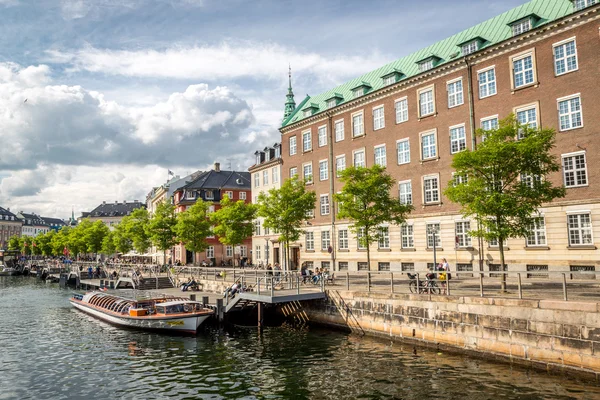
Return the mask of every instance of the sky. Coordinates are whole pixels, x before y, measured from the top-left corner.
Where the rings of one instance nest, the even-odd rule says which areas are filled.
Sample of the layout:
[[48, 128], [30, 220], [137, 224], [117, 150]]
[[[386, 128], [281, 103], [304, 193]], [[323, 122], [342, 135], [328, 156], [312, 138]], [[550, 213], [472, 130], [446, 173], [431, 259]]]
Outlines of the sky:
[[90, 211], [103, 202], [144, 200], [149, 190], [166, 182], [168, 169], [181, 176], [221, 163], [222, 169], [246, 170], [253, 163], [253, 152], [280, 141], [280, 127], [288, 81], [288, 64], [292, 69], [292, 82], [297, 104], [308, 94], [313, 96], [526, 2], [522, 0], [431, 0], [425, 3], [408, 0], [309, 0], [299, 1], [275, 0], [0, 0], [0, 205], [13, 211], [34, 212], [43, 216], [64, 218]]

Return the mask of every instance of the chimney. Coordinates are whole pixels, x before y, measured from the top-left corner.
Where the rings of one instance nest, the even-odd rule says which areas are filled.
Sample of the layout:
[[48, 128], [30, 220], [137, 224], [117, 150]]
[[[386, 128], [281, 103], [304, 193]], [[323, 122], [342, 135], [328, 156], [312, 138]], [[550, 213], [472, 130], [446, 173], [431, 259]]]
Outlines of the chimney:
[[118, 204], [118, 201], [116, 199], [115, 204]]
[[216, 172], [220, 172], [220, 163], [216, 162], [214, 164], [214, 171]]
[[102, 204], [105, 205], [106, 203], [106, 201], [103, 201]]

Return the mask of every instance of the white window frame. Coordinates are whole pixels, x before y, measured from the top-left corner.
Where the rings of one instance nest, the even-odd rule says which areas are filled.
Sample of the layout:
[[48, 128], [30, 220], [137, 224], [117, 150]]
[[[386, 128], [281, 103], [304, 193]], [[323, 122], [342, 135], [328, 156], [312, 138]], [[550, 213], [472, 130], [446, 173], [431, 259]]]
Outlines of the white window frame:
[[401, 248], [404, 249], [412, 249], [415, 247], [414, 244], [414, 228], [413, 224], [412, 224], [404, 223], [406, 224], [402, 224], [400, 228], [401, 232]]
[[468, 248], [472, 247], [472, 239], [468, 232], [470, 229], [470, 221], [466, 220], [459, 220], [455, 222], [455, 230], [456, 244], [458, 248]]
[[[467, 149], [467, 143], [465, 123], [449, 127], [450, 145], [450, 153], [453, 154], [463, 151]], [[462, 132], [462, 137], [458, 135]], [[454, 138], [453, 136], [456, 132], [456, 136]], [[453, 148], [456, 143], [456, 149]]]
[[418, 64], [419, 68], [419, 72], [425, 72], [434, 68], [434, 63], [433, 59], [430, 58], [430, 59], [424, 61]]
[[[439, 174], [431, 174], [423, 176], [422, 180], [423, 188], [423, 204], [438, 204], [441, 202], [440, 193], [440, 179]], [[434, 188], [433, 181], [435, 179], [436, 184]], [[428, 182], [432, 182], [431, 183], [428, 189]], [[429, 196], [429, 201], [427, 200]]]
[[[354, 168], [355, 167], [359, 166], [362, 167], [366, 167], [366, 155], [365, 150], [363, 147], [362, 149], [358, 149], [353, 151], [353, 157], [352, 159]], [[357, 160], [356, 156], [361, 153], [362, 153], [362, 165], [357, 165]]]
[[346, 164], [345, 155], [338, 155], [340, 156], [336, 156], [336, 176], [338, 177], [340, 176], [340, 172], [346, 169]]
[[[365, 135], [364, 122], [364, 111], [362, 110], [358, 112], [356, 112], [351, 114], [352, 132], [352, 136], [353, 138], [360, 137]], [[358, 124], [355, 123], [355, 118], [357, 118], [360, 117], [360, 123]]]
[[295, 136], [291, 136], [289, 139], [289, 155], [292, 156], [296, 154], [297, 152], [297, 137]]
[[405, 204], [412, 205], [413, 203], [412, 188], [412, 184], [411, 180], [403, 180], [405, 181], [400, 181], [398, 182], [398, 186], [399, 200], [401, 204]]
[[292, 178], [293, 178], [293, 177], [298, 175], [297, 167], [291, 167], [289, 170], [289, 177]]
[[511, 25], [512, 35], [514, 37], [531, 30], [532, 28], [532, 24], [531, 17], [528, 17], [516, 22]]
[[[436, 114], [435, 97], [435, 85], [431, 85], [417, 90], [417, 94], [418, 108], [419, 118], [423, 118], [432, 115]], [[422, 96], [429, 92], [431, 92], [431, 98], [426, 100], [423, 104], [421, 100]], [[424, 111], [423, 108], [425, 107], [427, 108]]]
[[[536, 64], [535, 49], [531, 49], [515, 55], [510, 56], [511, 83], [513, 91], [516, 90], [534, 85], [537, 85], [537, 71]], [[526, 77], [528, 69], [527, 70], [523, 64], [523, 70], [517, 73], [515, 70], [515, 66], [520, 62], [524, 60], [529, 57], [531, 58], [531, 76], [532, 74], [531, 82], [526, 82]], [[517, 76], [523, 74], [523, 83], [517, 86]]]
[[[539, 216], [536, 216], [530, 228], [529, 234], [526, 238], [526, 246], [529, 247], [547, 246], [547, 239], [545, 219], [546, 218], [542, 215]], [[541, 224], [539, 223], [541, 220]]]
[[[563, 183], [566, 189], [567, 188], [584, 187], [589, 185], [589, 179], [587, 171], [587, 157], [585, 151], [576, 152], [564, 154], [562, 154], [561, 157], [563, 173]], [[583, 156], [584, 166], [583, 168], [576, 168], [576, 161], [575, 157]], [[573, 158], [572, 164], [574, 168], [566, 170], [565, 159]], [[571, 185], [567, 185], [567, 174], [572, 174], [573, 179], [575, 184]], [[585, 182], [581, 184], [581, 171], [583, 171], [583, 175]]]
[[319, 161], [319, 173], [320, 181], [324, 181], [329, 179], [328, 174], [328, 159], [324, 159]]
[[462, 77], [461, 77], [446, 82], [447, 94], [448, 104], [448, 108], [452, 108], [457, 107], [464, 104], [464, 89], [462, 81]]
[[[419, 133], [420, 139], [420, 157], [421, 161], [429, 160], [438, 158], [438, 146], [437, 133], [437, 129], [427, 131]], [[427, 149], [433, 149], [433, 154], [429, 150], [427, 158], [425, 155], [425, 148], [423, 142], [423, 138], [432, 135], [434, 140], [434, 145], [428, 144]]]
[[233, 246], [231, 245], [226, 245], [226, 257], [233, 257]]
[[269, 172], [268, 170], [264, 170], [263, 173], [263, 185], [268, 185], [269, 183]]
[[[499, 125], [499, 117], [497, 113], [496, 115], [485, 117], [480, 119], [480, 125], [481, 129], [486, 130], [488, 130], [497, 129]], [[484, 126], [489, 122], [490, 126], [488, 127]], [[492, 122], [495, 121], [495, 123]]]
[[330, 209], [329, 194], [321, 194], [319, 203], [320, 205], [320, 215], [329, 215], [330, 213]]
[[272, 168], [272, 183], [274, 184], [278, 183], [279, 179], [279, 166], [278, 168], [277, 166]]
[[[477, 75], [479, 91], [479, 99], [482, 99], [493, 96], [497, 94], [497, 78], [495, 70], [495, 65], [493, 65], [477, 71]], [[493, 79], [492, 78], [488, 72], [492, 71]], [[482, 95], [483, 91], [482, 88], [485, 88], [485, 95]], [[485, 77], [485, 80], [481, 79]]]
[[[335, 140], [336, 142], [343, 141], [344, 139], [345, 134], [344, 129], [344, 121], [345, 120], [341, 119], [334, 122], [335, 136]], [[341, 130], [337, 128], [341, 126]]]
[[[581, 97], [581, 93], [577, 93], [572, 95], [567, 96], [557, 99], [557, 106], [559, 127], [559, 131], [563, 132], [566, 131], [582, 128], [584, 125], [583, 121], [583, 117]], [[567, 103], [567, 112], [561, 115], [561, 103]], [[576, 100], [577, 98], [578, 102], [579, 109], [574, 111], [572, 100]], [[576, 126], [574, 124], [575, 119], [573, 118], [578, 114], [580, 124]], [[568, 122], [568, 127], [563, 128], [563, 117], [566, 117]]]
[[379, 227], [379, 231], [378, 248], [379, 249], [385, 250], [390, 249], [390, 235], [389, 226], [387, 225], [383, 225]]
[[575, 11], [578, 11], [583, 10], [583, 9], [595, 4], [599, 1], [597, 0], [575, 0], [574, 3], [574, 7]]
[[332, 108], [336, 106], [337, 104], [337, 102], [335, 98], [327, 100], [326, 104], [326, 108]]
[[214, 194], [213, 190], [206, 190], [204, 191], [205, 197], [205, 199], [209, 200], [213, 200], [214, 198]]
[[209, 259], [214, 258], [214, 246], [208, 246], [206, 249], [206, 259], [207, 257]]
[[[539, 128], [539, 109], [537, 101], [536, 103], [533, 103], [516, 107], [514, 110], [514, 114], [517, 121], [520, 125], [528, 125], [529, 128], [534, 129]], [[535, 110], [535, 120], [530, 120], [530, 115], [529, 111]], [[520, 129], [518, 132], [518, 137], [520, 140], [523, 136], [523, 133]], [[520, 114], [522, 115], [526, 115], [526, 119], [522, 121], [519, 118]]]
[[352, 90], [353, 98], [357, 98], [364, 95], [365, 91], [365, 89], [364, 87], [360, 87]]
[[367, 246], [362, 244], [360, 239], [361, 237], [365, 237], [366, 232], [364, 227], [358, 229], [356, 235], [357, 245], [357, 249], [360, 250], [366, 250], [367, 248]]
[[230, 200], [233, 200], [233, 191], [226, 191], [225, 194]]
[[[303, 164], [303, 178], [306, 184], [309, 184], [314, 182], [314, 177], [312, 165], [312, 162], [308, 163]], [[306, 174], [306, 167], [309, 167], [310, 171], [310, 174], [308, 175]], [[307, 179], [307, 176], [309, 176], [312, 179]]]
[[382, 105], [378, 105], [380, 106], [373, 107], [372, 111], [373, 117], [373, 130], [379, 130], [385, 128], [385, 113], [384, 106]]
[[[386, 145], [384, 144], [379, 144], [381, 145], [376, 145], [374, 148], [374, 163], [383, 167], [387, 167], [387, 160]], [[378, 155], [378, 150], [380, 150], [383, 149], [383, 154]]]
[[[579, 69], [579, 65], [577, 49], [576, 37], [572, 37], [553, 44], [553, 55], [555, 76], [561, 76], [573, 72], [577, 71]], [[567, 55], [567, 46], [572, 42], [574, 46], [574, 54]], [[575, 67], [569, 70], [569, 59], [571, 59], [574, 58], [575, 62]], [[562, 48], [563, 56], [557, 59], [557, 49]], [[559, 63], [564, 65], [564, 71], [559, 73], [558, 68]]]
[[348, 229], [339, 229], [338, 232], [338, 249], [341, 250], [349, 250], [349, 240]]
[[[306, 131], [302, 132], [302, 143], [303, 153], [309, 152], [312, 151], [312, 135], [311, 130]], [[308, 138], [308, 140], [305, 139]]]
[[382, 81], [383, 86], [388, 86], [397, 82], [397, 79], [396, 74], [393, 74], [383, 78]]
[[408, 95], [403, 97], [395, 100], [394, 104], [395, 116], [396, 124], [401, 124], [399, 123], [407, 122], [409, 118], [408, 105]]
[[466, 43], [461, 46], [461, 54], [464, 56], [471, 54], [479, 50], [479, 44], [478, 40], [473, 40], [467, 43]]
[[[435, 245], [436, 249], [442, 249], [441, 223], [438, 221], [430, 221], [426, 223], [426, 249], [432, 249], [435, 240]], [[438, 226], [434, 234], [430, 236], [430, 226]]]
[[[579, 211], [575, 212], [571, 212], [567, 213], [568, 242], [570, 247], [585, 246], [589, 246], [594, 244], [593, 229], [593, 224], [591, 212], [587, 211]], [[573, 233], [576, 233], [578, 243], [574, 243], [572, 240], [574, 237]], [[589, 227], [584, 227], [582, 222], [588, 223], [586, 222], [589, 221]], [[571, 222], [576, 222], [578, 226], [573, 226]], [[585, 237], [589, 237], [589, 241], [585, 241]], [[587, 221], [583, 221], [585, 215]]]
[[322, 147], [327, 145], [327, 127], [328, 126], [324, 125], [323, 126], [319, 126], [317, 129], [318, 133], [318, 147]]
[[239, 199], [242, 200], [246, 200], [246, 193], [245, 191], [241, 191], [240, 193], [239, 191]]
[[305, 232], [305, 245], [306, 251], [314, 251], [314, 232], [310, 231], [306, 231], [308, 232]]
[[[405, 138], [403, 139], [397, 140], [396, 144], [397, 160], [398, 165], [407, 164], [409, 164], [411, 159], [410, 152], [410, 140], [409, 138]], [[404, 149], [404, 144], [406, 143], [408, 145], [408, 149]]]
[[321, 250], [323, 251], [327, 251], [331, 245], [331, 235], [329, 230], [325, 230], [321, 231]]

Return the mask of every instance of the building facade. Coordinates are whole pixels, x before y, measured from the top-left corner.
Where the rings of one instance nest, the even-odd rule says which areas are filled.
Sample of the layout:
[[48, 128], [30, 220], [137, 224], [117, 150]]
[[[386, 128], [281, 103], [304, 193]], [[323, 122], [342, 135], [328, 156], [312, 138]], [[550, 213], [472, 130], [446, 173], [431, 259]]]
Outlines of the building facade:
[[135, 210], [139, 208], [144, 208], [147, 206], [143, 203], [136, 200], [132, 202], [123, 201], [121, 204], [117, 200], [113, 203], [108, 203], [104, 201], [89, 213], [82, 213], [82, 219], [89, 218], [90, 222], [101, 221], [112, 230], [119, 224], [124, 217], [130, 215]]
[[17, 214], [17, 217], [23, 222], [21, 236], [25, 236], [34, 237], [39, 234], [43, 234], [47, 233], [50, 229], [50, 227], [44, 219], [40, 216], [33, 213], [23, 213], [22, 211]]
[[16, 236], [20, 237], [22, 233], [22, 221], [13, 213], [8, 209], [0, 207], [0, 249], [7, 249], [9, 241], [12, 236]]
[[42, 218], [50, 230], [54, 230], [56, 232], [60, 231], [63, 227], [68, 226], [68, 222], [66, 222], [63, 220], [58, 218], [54, 218], [42, 217]]
[[[251, 202], [250, 174], [248, 172], [226, 171], [220, 169], [220, 163], [215, 163], [213, 169], [199, 174], [195, 179], [183, 186], [176, 189], [173, 194], [173, 200], [177, 213], [182, 212], [200, 200], [212, 203], [208, 212], [213, 212], [219, 209], [221, 199], [226, 196], [235, 201], [242, 200], [247, 203]], [[184, 264], [197, 263], [205, 261], [219, 266], [223, 264], [232, 265], [250, 257], [249, 249], [252, 243], [252, 237], [248, 238], [238, 247], [223, 245], [216, 236], [208, 238], [208, 249], [204, 252], [194, 254], [185, 248], [183, 244], [175, 245], [174, 250], [174, 259]]]
[[[261, 151], [255, 151], [255, 164], [248, 169], [251, 175], [252, 189], [252, 203], [257, 204], [259, 195], [272, 189], [279, 189], [281, 186], [281, 171], [282, 167], [281, 148], [281, 143], [276, 143], [271, 147], [267, 147]], [[252, 238], [252, 259], [253, 263], [263, 265], [281, 263], [281, 258], [280, 247], [277, 234], [268, 228], [264, 227], [264, 218], [259, 217], [254, 221], [255, 227], [254, 234]]]
[[[512, 112], [521, 124], [556, 129], [556, 147], [552, 150], [562, 164], [561, 171], [545, 178], [566, 187], [566, 197], [540, 208], [540, 217], [527, 238], [509, 239], [505, 262], [509, 271], [571, 271], [594, 270], [600, 266], [600, 253], [597, 247], [600, 230], [600, 154], [594, 150], [600, 143], [600, 120], [599, 49], [600, 5], [594, 0], [533, 0], [483, 23], [389, 64], [318, 96], [308, 96], [285, 118], [281, 128], [283, 165], [282, 179], [299, 174], [317, 194], [314, 217], [307, 223], [305, 236], [294, 245], [302, 261], [336, 270], [365, 270], [400, 271], [425, 270], [433, 261], [433, 245], [435, 241], [438, 260], [444, 257], [460, 271], [501, 269], [497, 244], [471, 238], [468, 234], [474, 223], [460, 215], [458, 206], [445, 198], [443, 191], [453, 179], [451, 164], [453, 154], [476, 146], [475, 129], [490, 129]], [[371, 248], [372, 265], [367, 265], [365, 252], [349, 229], [349, 221], [337, 220], [333, 195], [342, 189], [336, 173], [350, 165], [369, 167], [376, 163], [382, 165], [397, 181], [398, 200], [413, 204], [414, 210], [403, 226], [383, 225], [383, 238]]]

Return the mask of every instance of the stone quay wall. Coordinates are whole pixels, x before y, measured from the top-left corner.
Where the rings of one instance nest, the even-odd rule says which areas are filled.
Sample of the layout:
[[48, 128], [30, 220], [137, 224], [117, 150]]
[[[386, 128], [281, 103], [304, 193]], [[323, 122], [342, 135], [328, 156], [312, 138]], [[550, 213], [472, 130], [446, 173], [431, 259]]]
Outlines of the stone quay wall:
[[590, 375], [596, 380], [600, 379], [600, 303], [550, 300], [529, 300], [452, 296], [438, 296], [403, 294], [381, 294], [362, 292], [328, 290], [328, 300], [305, 303], [303, 307], [311, 322], [348, 329], [355, 332], [417, 342], [423, 345], [441, 347], [471, 354], [505, 360], [534, 367], [579, 374]]

